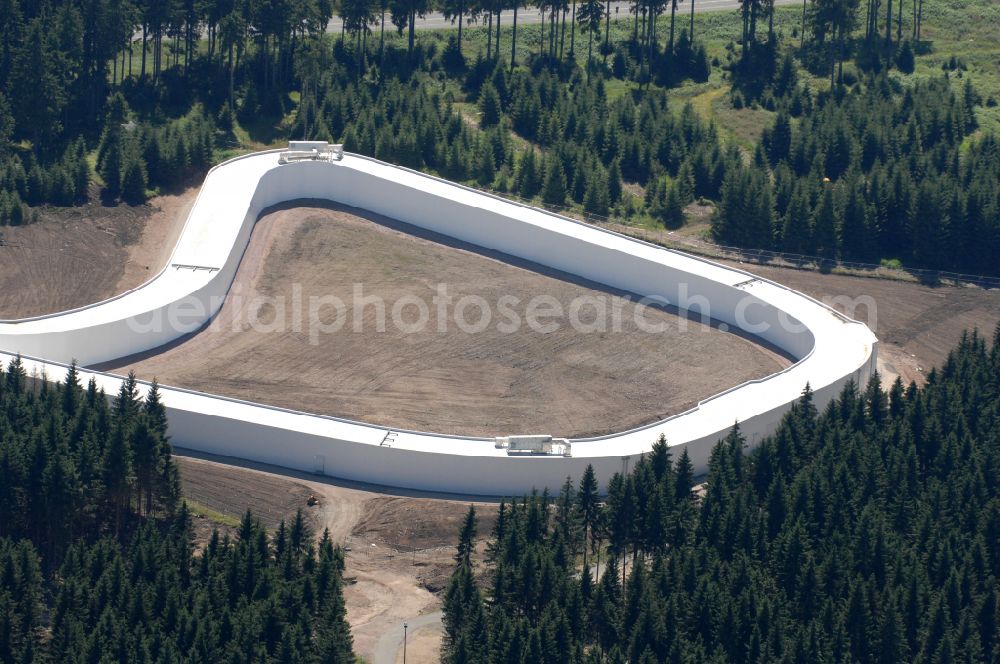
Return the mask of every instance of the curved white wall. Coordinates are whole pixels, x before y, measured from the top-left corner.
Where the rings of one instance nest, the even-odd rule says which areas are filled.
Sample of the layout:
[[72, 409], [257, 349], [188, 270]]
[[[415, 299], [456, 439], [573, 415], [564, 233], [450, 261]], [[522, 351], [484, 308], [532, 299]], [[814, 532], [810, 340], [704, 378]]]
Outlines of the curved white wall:
[[[398, 432], [390, 447], [382, 446], [387, 428], [300, 413], [172, 388], [163, 389], [172, 439], [179, 446], [352, 479], [409, 488], [487, 495], [520, 493], [545, 486], [557, 488], [568, 475], [576, 477], [591, 463], [604, 483], [625, 465], [625, 458], [644, 453], [662, 432], [677, 455], [686, 446], [697, 471], [705, 470], [711, 447], [738, 420], [751, 445], [772, 431], [808, 382], [821, 407], [851, 380], [862, 385], [874, 370], [877, 341], [866, 327], [797, 292], [742, 271], [655, 246], [429, 176], [356, 155], [347, 155], [342, 162], [304, 161], [279, 165], [277, 150], [235, 159], [210, 171], [167, 267], [147, 285], [102, 303], [55, 315], [0, 323], [0, 360], [7, 361], [14, 352], [29, 357], [28, 368], [58, 380], [73, 357], [84, 366], [155, 348], [200, 327], [218, 311], [231, 284], [258, 216], [269, 206], [301, 199], [326, 199], [392, 217], [417, 226], [643, 296], [662, 297], [679, 306], [702, 297], [711, 304], [711, 317], [751, 333], [791, 354], [798, 361], [785, 371], [729, 390], [680, 415], [629, 432], [573, 441], [571, 457], [512, 457], [494, 447], [493, 439], [456, 437], [420, 432]], [[118, 390], [118, 376], [84, 373], [85, 380], [92, 374], [110, 395]], [[158, 317], [179, 319], [182, 324], [149, 326]], [[526, 432], [497, 431], [497, 435]]]

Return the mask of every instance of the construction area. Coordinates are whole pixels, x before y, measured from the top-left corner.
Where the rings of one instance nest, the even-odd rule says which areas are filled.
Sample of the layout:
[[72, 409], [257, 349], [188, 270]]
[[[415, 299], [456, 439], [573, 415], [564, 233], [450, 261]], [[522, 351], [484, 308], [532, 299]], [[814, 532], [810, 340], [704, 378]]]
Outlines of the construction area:
[[[510, 333], [495, 323], [474, 334], [449, 321], [442, 330], [434, 319], [416, 332], [388, 324], [382, 332], [374, 325], [375, 307], [364, 308], [364, 330], [358, 333], [350, 316], [339, 330], [311, 339], [306, 325], [294, 326], [294, 302], [331, 295], [350, 305], [356, 288], [385, 302], [386, 311], [403, 298], [418, 298], [430, 304], [440, 284], [455, 301], [476, 295], [492, 305], [507, 296], [525, 303], [540, 295], [558, 302], [566, 311], [578, 297], [607, 298], [622, 294], [449, 240], [376, 215], [330, 205], [279, 209], [259, 219], [224, 308], [208, 327], [165, 348], [98, 367], [119, 374], [133, 369], [139, 377], [199, 391], [390, 427], [489, 437], [514, 432], [549, 432], [567, 439], [621, 431], [684, 411], [703, 399], [741, 382], [769, 375], [788, 365], [788, 359], [748, 339], [662, 309], [646, 308], [637, 324], [635, 302], [621, 308], [621, 331], [579, 332], [564, 318], [556, 331], [539, 332], [525, 324]], [[664, 331], [650, 334], [643, 326], [661, 324]]]
[[815, 298], [868, 325], [879, 338], [878, 368], [884, 385], [888, 385], [899, 376], [905, 384], [914, 381], [921, 386], [929, 369], [942, 365], [964, 331], [977, 329], [990, 339], [1000, 319], [1000, 289], [985, 289], [973, 286], [930, 286], [918, 283], [869, 278], [739, 263], [740, 268], [777, 281]]
[[[460, 498], [378, 492], [369, 487], [334, 483], [305, 474], [295, 474], [255, 464], [232, 465], [235, 459], [178, 457], [185, 497], [192, 502], [198, 543], [204, 545], [214, 528], [234, 534], [233, 525], [249, 507], [270, 529], [293, 518], [300, 508], [318, 536], [327, 529], [334, 541], [345, 547], [346, 573], [345, 600], [356, 652], [370, 662], [386, 659], [376, 656], [380, 651], [395, 656], [399, 646], [393, 638], [386, 639], [406, 621], [424, 626], [410, 633], [408, 660], [411, 664], [436, 662], [440, 641], [440, 598], [452, 571], [455, 540], [470, 503]], [[493, 527], [497, 505], [477, 502], [479, 541], [475, 560], [482, 561], [485, 540]]]
[[[212, 327], [166, 350], [117, 367], [184, 387], [397, 426], [493, 435], [508, 428], [522, 433], [545, 421], [544, 430], [568, 436], [617, 430], [681, 410], [698, 398], [785, 366], [786, 360], [742, 338], [691, 322], [684, 333], [671, 312], [649, 312], [674, 325], [668, 334], [650, 335], [631, 328], [615, 335], [573, 334], [568, 328], [545, 336], [529, 330], [505, 336], [489, 330], [480, 334], [353, 334], [348, 327], [313, 346], [300, 332], [262, 333], [232, 325], [246, 322], [245, 301], [233, 297]], [[254, 510], [270, 528], [302, 508], [317, 532], [327, 528], [347, 549], [347, 607], [358, 653], [372, 661], [381, 652], [397, 653], [395, 640], [386, 638], [405, 620], [422, 627], [410, 635], [408, 662], [437, 661], [440, 595], [450, 574], [454, 541], [469, 501], [346, 484], [227, 459], [180, 457], [185, 496], [193, 503], [200, 541], [214, 528], [229, 529], [246, 509]], [[604, 294], [600, 289], [411, 232], [391, 221], [326, 207], [277, 210], [260, 220], [245, 259], [233, 294], [291, 295], [295, 283], [305, 297], [332, 293], [348, 299], [352, 283], [364, 283], [367, 295], [427, 294], [438, 283], [448, 283], [456, 297], [549, 294], [564, 302], [583, 293]], [[141, 208], [89, 206], [83, 211], [48, 210], [37, 225], [4, 229], [5, 246], [0, 246], [0, 318], [20, 318], [84, 305], [141, 284], [164, 265], [196, 192], [160, 198]], [[976, 327], [990, 334], [1000, 317], [1000, 290], [933, 286], [745, 264], [733, 264], [827, 302], [870, 325], [881, 340], [879, 367], [884, 379], [922, 380], [929, 368], [940, 364], [963, 330]], [[480, 504], [480, 541], [489, 533], [496, 505]], [[559, 423], [580, 423], [562, 430]]]
[[3, 228], [0, 244], [0, 318], [9, 320], [44, 315], [92, 304], [141, 285], [156, 275], [167, 262], [198, 192], [196, 187], [175, 195], [160, 196], [143, 206], [105, 206], [94, 200], [80, 207], [48, 207], [41, 210], [39, 222], [23, 226]]

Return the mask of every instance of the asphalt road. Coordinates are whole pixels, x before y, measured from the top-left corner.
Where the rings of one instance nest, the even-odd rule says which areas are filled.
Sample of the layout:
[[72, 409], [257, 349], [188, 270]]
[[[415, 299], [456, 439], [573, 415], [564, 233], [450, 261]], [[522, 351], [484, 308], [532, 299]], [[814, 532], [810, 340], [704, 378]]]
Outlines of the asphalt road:
[[[457, 28], [457, 21], [453, 23], [438, 12], [432, 12], [422, 18], [418, 17], [415, 23], [416, 30], [426, 30]], [[695, 0], [695, 12], [734, 11], [740, 7], [740, 0]], [[541, 13], [535, 6], [528, 6], [518, 9], [518, 25], [540, 23], [542, 19]], [[618, 1], [611, 3], [612, 16], [623, 19], [629, 17], [630, 2]], [[513, 21], [513, 10], [503, 10], [501, 14], [501, 26], [510, 26]], [[327, 27], [327, 32], [339, 32], [341, 28], [341, 19], [335, 15]], [[690, 12], [689, 0], [679, 0], [678, 16], [687, 16]], [[775, 4], [780, 6], [801, 4], [800, 0], [775, 0]], [[386, 31], [394, 29], [386, 15]], [[474, 28], [477, 24], [471, 24]]]
[[[416, 30], [436, 30], [457, 28], [457, 22], [448, 21], [440, 12], [432, 12], [422, 17], [417, 17], [415, 24]], [[694, 0], [696, 13], [730, 11], [736, 11], [740, 5], [739, 0]], [[535, 6], [526, 6], [518, 9], [518, 25], [540, 24], [543, 16]], [[630, 17], [629, 10], [631, 4], [628, 0], [611, 2], [611, 10], [616, 19], [626, 19]], [[327, 26], [327, 33], [337, 33], [341, 31], [342, 22], [339, 16], [334, 16]], [[509, 27], [513, 21], [513, 10], [503, 10], [501, 14], [501, 27]], [[678, 17], [688, 16], [690, 12], [689, 0], [679, 0]], [[801, 5], [801, 0], [774, 0], [776, 6]], [[386, 14], [386, 28], [387, 32], [396, 28], [391, 24], [388, 14]], [[142, 37], [141, 31], [137, 31], [133, 36], [133, 41], [140, 41]], [[465, 25], [477, 28], [477, 24], [466, 21]]]

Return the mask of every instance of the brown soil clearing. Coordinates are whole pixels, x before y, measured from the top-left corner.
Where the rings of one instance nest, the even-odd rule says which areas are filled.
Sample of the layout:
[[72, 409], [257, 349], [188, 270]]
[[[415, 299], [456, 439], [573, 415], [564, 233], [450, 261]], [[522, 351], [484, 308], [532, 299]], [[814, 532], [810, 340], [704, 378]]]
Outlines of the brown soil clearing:
[[[539, 332], [524, 324], [514, 333], [502, 331], [499, 298], [512, 295], [521, 303], [512, 307], [524, 322], [528, 317], [528, 302], [541, 294], [555, 299], [567, 313], [576, 297], [604, 298], [609, 313], [613, 295], [592, 284], [573, 282], [561, 275], [429, 235], [393, 221], [356, 210], [302, 207], [271, 212], [259, 221], [227, 302], [212, 325], [190, 338], [144, 358], [126, 358], [102, 367], [122, 373], [133, 368], [141, 378], [158, 378], [161, 383], [393, 427], [485, 436], [532, 432], [574, 437], [626, 429], [687, 409], [701, 399], [743, 381], [780, 370], [788, 361], [745, 339], [661, 310], [646, 309], [644, 321], [664, 324], [665, 332], [648, 333], [635, 321], [635, 303], [623, 304], [620, 332], [609, 323], [604, 332], [577, 332], [566, 315], [555, 332]], [[310, 298], [334, 295], [346, 304], [342, 329], [310, 339], [308, 313], [295, 318], [295, 300], [308, 312]], [[484, 331], [469, 334], [453, 321], [462, 296], [481, 296], [492, 309], [492, 321]], [[407, 332], [394, 324], [393, 305], [408, 297], [421, 299], [433, 315], [419, 332]], [[385, 302], [385, 332], [378, 332], [376, 306], [370, 305], [355, 319], [352, 296], [358, 289]], [[454, 302], [442, 318], [432, 300], [442, 283]], [[399, 319], [411, 324], [419, 318], [416, 307], [406, 307]], [[480, 309], [470, 305], [464, 320], [480, 321]], [[594, 322], [594, 307], [582, 308], [579, 320]], [[326, 312], [331, 323], [337, 314], [330, 306]]]
[[3, 243], [0, 247], [0, 319], [16, 319], [58, 312], [94, 303], [138, 286], [157, 274], [169, 258], [198, 190], [193, 187], [180, 194], [156, 197], [145, 205], [133, 207], [125, 205], [107, 207], [95, 202], [77, 207], [64, 208], [44, 207], [38, 222], [23, 226], [2, 228]]
[[[906, 382], [924, 383], [926, 372], [943, 363], [948, 353], [959, 341], [963, 331], [977, 329], [989, 338], [1000, 320], [1000, 289], [987, 289], [970, 286], [928, 286], [916, 282], [874, 277], [824, 273], [812, 270], [715, 258], [718, 262], [736, 267], [794, 288], [834, 307], [848, 315], [869, 325], [880, 340], [878, 367], [886, 386], [899, 376]], [[708, 218], [703, 215], [676, 231], [643, 229], [617, 224], [603, 224], [606, 228], [652, 242], [683, 249], [692, 238], [701, 250], [712, 254], [713, 245], [702, 238], [708, 231]]]
[[[279, 521], [293, 518], [297, 509], [304, 509], [318, 536], [327, 528], [336, 542], [345, 545], [346, 578], [345, 599], [357, 654], [370, 659], [381, 636], [404, 621], [440, 608], [439, 594], [451, 573], [457, 533], [470, 503], [459, 499], [432, 498], [409, 495], [389, 495], [345, 484], [335, 484], [323, 478], [251, 464], [232, 466], [221, 462], [235, 462], [225, 458], [197, 458], [178, 456], [185, 498], [236, 520], [249, 508], [272, 529]], [[495, 520], [496, 504], [477, 503], [480, 541], [491, 531]], [[421, 636], [417, 651], [431, 655], [436, 649], [433, 629]], [[204, 542], [215, 525], [207, 519], [195, 519], [200, 542]], [[305, 501], [311, 494], [319, 498], [319, 505], [310, 508]], [[476, 562], [480, 561], [484, 547], [480, 543]]]
[[751, 272], [789, 286], [827, 303], [848, 315], [867, 324], [879, 338], [879, 367], [884, 384], [892, 383], [898, 375], [906, 382], [915, 381], [922, 385], [926, 373], [933, 367], [941, 366], [950, 350], [959, 342], [963, 331], [977, 329], [989, 339], [1000, 319], [1000, 289], [946, 286], [931, 287], [916, 283], [831, 274], [802, 270], [746, 264], [729, 263]]
[[[440, 653], [443, 637], [442, 631], [434, 626], [427, 626], [413, 632], [408, 639], [406, 655], [406, 664], [434, 664], [440, 661]], [[401, 649], [397, 654], [396, 660], [397, 664], [403, 664], [403, 653]]]

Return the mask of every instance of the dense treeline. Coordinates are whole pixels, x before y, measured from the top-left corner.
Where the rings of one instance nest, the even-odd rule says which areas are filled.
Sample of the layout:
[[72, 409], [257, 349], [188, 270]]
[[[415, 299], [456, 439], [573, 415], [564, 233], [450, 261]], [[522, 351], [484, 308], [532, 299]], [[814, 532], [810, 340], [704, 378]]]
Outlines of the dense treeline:
[[[280, 121], [293, 107], [288, 93], [301, 93], [291, 135], [327, 136], [332, 140], [346, 139], [347, 119], [333, 117], [339, 109], [322, 108], [324, 96], [357, 95], [367, 106], [352, 102], [352, 110], [376, 105], [428, 108], [423, 75], [428, 70], [447, 70], [464, 84], [465, 57], [454, 48], [438, 53], [415, 46], [411, 21], [435, 8], [460, 21], [488, 20], [490, 45], [474, 69], [480, 79], [501, 62], [499, 19], [494, 42], [493, 16], [509, 3], [443, 3], [438, 7], [425, 2], [342, 2], [336, 7], [325, 1], [167, 3], [126, 0], [54, 0], [38, 3], [9, 0], [0, 14], [0, 31], [4, 45], [0, 62], [0, 224], [20, 224], [32, 217], [28, 207], [41, 204], [70, 205], [86, 199], [92, 175], [86, 153], [97, 148], [96, 169], [108, 200], [144, 201], [149, 190], [172, 186], [202, 172], [213, 160], [213, 151], [233, 144], [236, 121], [251, 126]], [[655, 77], [660, 84], [690, 76], [703, 81], [710, 70], [704, 48], [692, 43], [685, 30], [661, 48], [649, 17], [663, 13], [663, 5], [643, 1], [635, 4], [636, 31], [630, 43], [617, 45], [613, 68], [621, 75]], [[537, 65], [558, 73], [545, 86], [565, 85], [575, 47], [577, 27], [586, 24], [592, 38], [605, 25], [603, 50], [609, 54], [606, 7], [600, 2], [543, 6], [550, 14], [548, 47], [530, 56]], [[484, 139], [464, 136], [456, 152], [462, 162], [449, 172], [462, 179], [491, 184]], [[383, 11], [397, 29], [412, 29], [406, 53], [385, 50], [383, 33], [377, 52], [367, 39], [376, 22], [384, 32]], [[404, 142], [441, 134], [438, 126], [422, 127], [428, 113], [412, 116]], [[344, 20], [345, 37], [333, 43], [321, 37], [335, 10]], [[391, 146], [381, 154], [401, 153], [401, 163], [431, 162]], [[361, 136], [358, 147], [373, 155], [377, 146]], [[497, 148], [492, 170], [499, 171], [506, 160]], [[435, 94], [433, 114], [442, 115], [441, 98]], [[512, 61], [516, 61], [516, 30], [511, 30]], [[473, 82], [472, 94], [478, 95], [480, 81]]]
[[884, 76], [869, 78], [849, 92], [842, 89], [817, 96], [813, 111], [796, 120], [783, 108], [765, 131], [752, 168], [726, 179], [713, 229], [716, 238], [724, 243], [859, 261], [895, 258], [916, 266], [996, 274], [996, 256], [1000, 249], [1000, 195], [995, 186], [1000, 170], [1000, 154], [995, 136], [965, 143], [976, 127], [974, 90], [967, 84], [963, 94], [956, 94], [947, 79], [933, 79], [905, 89]]
[[194, 174], [203, 173], [212, 165], [217, 138], [214, 120], [206, 115], [202, 107], [196, 106], [188, 116], [157, 127], [149, 123], [136, 123], [124, 97], [120, 93], [114, 95], [109, 102], [108, 118], [97, 151], [97, 170], [104, 182], [106, 194], [113, 199], [119, 198], [133, 204], [144, 201], [147, 189], [153, 187], [170, 187], [183, 183]]
[[191, 520], [186, 504], [179, 502], [179, 481], [166, 436], [166, 418], [155, 383], [143, 400], [131, 376], [111, 403], [92, 382], [81, 388], [73, 367], [61, 385], [34, 381], [16, 360], [0, 372], [0, 663], [151, 662], [206, 661], [354, 662], [342, 595], [343, 556], [326, 535], [317, 545], [300, 512], [290, 526], [281, 525], [272, 538], [248, 512], [233, 537], [214, 534], [202, 551], [194, 551]]
[[[401, 83], [389, 82], [375, 93], [348, 80], [327, 79], [316, 86], [316, 98], [306, 100], [298, 117], [303, 136], [322, 139], [342, 136], [346, 149], [415, 168], [431, 170], [458, 181], [474, 181], [480, 185], [557, 206], [576, 204], [595, 214], [606, 215], [612, 207], [642, 204], [622, 197], [622, 181], [665, 185], [668, 175], [677, 178], [678, 210], [697, 196], [716, 197], [720, 189], [726, 161], [738, 162], [738, 152], [724, 152], [716, 133], [701, 122], [690, 107], [676, 115], [668, 108], [665, 94], [654, 90], [635, 103], [630, 95], [608, 102], [601, 79], [589, 82], [578, 75], [568, 87], [555, 74], [496, 68], [479, 80], [471, 72], [466, 83], [478, 88], [481, 131], [470, 128], [450, 100], [424, 88], [414, 91]], [[533, 144], [519, 148], [511, 136], [511, 130]]]
[[501, 505], [489, 542], [485, 578], [478, 582], [469, 555], [476, 537], [474, 512], [463, 527], [454, 572], [445, 600], [445, 662], [729, 662], [1000, 662], [1000, 519], [1000, 327], [991, 346], [976, 333], [966, 335], [940, 370], [929, 373], [926, 388], [896, 384], [886, 394], [875, 377], [861, 392], [851, 386], [820, 413], [807, 390], [775, 433], [748, 455], [738, 427], [712, 451], [704, 497], [695, 497], [687, 456], [674, 461], [662, 440], [625, 475], [615, 475], [601, 503], [592, 473], [585, 474], [577, 491], [569, 483], [555, 499], [539, 494]]
[[[915, 266], [995, 274], [1000, 207], [988, 184], [1000, 169], [994, 137], [973, 137], [978, 94], [970, 87], [957, 92], [946, 79], [906, 87], [883, 73], [915, 53], [909, 42], [919, 40], [920, 4], [816, 0], [804, 4], [799, 48], [779, 42], [772, 2], [743, 1], [726, 63], [734, 105], [756, 104], [778, 113], [753, 154], [686, 107], [668, 105], [665, 89], [684, 79], [707, 80], [711, 69], [705, 49], [692, 39], [695, 23], [678, 16], [678, 2], [636, 0], [623, 38], [612, 44], [608, 5], [598, 0], [544, 2], [537, 50], [517, 56], [514, 24], [501, 31], [497, 11], [514, 6], [509, 0], [408, 0], [148, 2], [144, 0], [48, 0], [38, 3], [8, 0], [0, 17], [0, 224], [20, 224], [35, 217], [31, 207], [44, 203], [66, 205], [86, 200], [92, 178], [101, 182], [106, 201], [142, 202], [149, 193], [196, 179], [230, 147], [249, 140], [267, 143], [289, 136], [343, 141], [349, 149], [554, 206], [570, 206], [594, 215], [643, 216], [673, 228], [685, 222], [684, 206], [699, 198], [716, 205], [715, 238], [724, 243], [868, 262], [894, 258]], [[412, 30], [414, 18], [439, 9], [461, 27], [473, 20], [485, 26], [488, 40], [468, 62], [461, 51], [461, 35], [439, 52], [432, 40], [416, 43]], [[831, 75], [831, 91], [818, 92], [798, 78], [800, 64]], [[404, 49], [386, 45], [384, 17], [392, 29], [409, 32]], [[606, 94], [605, 82], [616, 77], [640, 82], [626, 93]], [[342, 34], [329, 39], [323, 32], [334, 14], [344, 18]], [[843, 75], [843, 61], [856, 55], [859, 72]], [[578, 66], [575, 54], [586, 48], [589, 66]], [[912, 34], [902, 32], [904, 4]]]
[[155, 383], [146, 398], [141, 400], [134, 376], [125, 381], [111, 405], [92, 380], [85, 389], [80, 386], [75, 367], [70, 369], [64, 383], [52, 385], [42, 382], [34, 389], [19, 360], [14, 360], [6, 370], [0, 371], [0, 537], [29, 538], [52, 564], [58, 561], [68, 546], [81, 534], [108, 531], [120, 533], [133, 516], [175, 512], [179, 495], [179, 482], [166, 437], [166, 417]]

